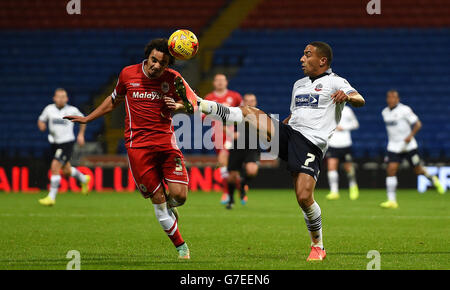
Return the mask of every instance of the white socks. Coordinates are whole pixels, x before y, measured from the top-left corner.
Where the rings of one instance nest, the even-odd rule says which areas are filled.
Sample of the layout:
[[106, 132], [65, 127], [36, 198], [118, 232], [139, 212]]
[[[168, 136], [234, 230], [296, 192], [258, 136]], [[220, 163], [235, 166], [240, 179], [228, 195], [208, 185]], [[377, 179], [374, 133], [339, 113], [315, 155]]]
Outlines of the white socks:
[[76, 178], [79, 182], [84, 183], [86, 182], [86, 176], [83, 174], [78, 170], [74, 167], [71, 167], [71, 176]]
[[241, 123], [243, 120], [243, 115], [241, 109], [238, 107], [227, 107], [221, 104], [211, 101], [201, 99], [199, 107], [202, 112], [216, 119], [221, 120], [225, 123], [228, 124]]
[[319, 247], [323, 249], [322, 232], [321, 213], [321, 210], [318, 204], [314, 201], [314, 202], [310, 207], [305, 210], [302, 209], [304, 216], [305, 222], [311, 237], [311, 246]]
[[386, 177], [386, 181], [387, 195], [389, 201], [396, 201], [396, 188], [398, 183], [397, 178], [396, 176], [389, 176], [391, 177]]
[[60, 183], [61, 177], [59, 174], [57, 175], [52, 175], [50, 179], [50, 190], [48, 196], [53, 200], [55, 200], [57, 195]]
[[[159, 204], [154, 204], [154, 208], [156, 217], [161, 226], [162, 226], [163, 230], [167, 232], [167, 234], [170, 235], [177, 230], [176, 219], [174, 215], [171, 210], [168, 210], [166, 201], [165, 203]], [[167, 231], [171, 230], [171, 232], [168, 232]]]
[[357, 185], [356, 179], [355, 176], [355, 171], [353, 167], [354, 166], [352, 166], [350, 171], [348, 172], [347, 173], [347, 177], [349, 181], [349, 187], [352, 187]]
[[330, 189], [331, 192], [335, 192], [338, 193], [339, 189], [338, 190], [339, 185], [338, 187], [339, 182], [338, 181], [339, 179], [338, 172], [335, 170], [331, 171], [328, 171], [328, 178]]

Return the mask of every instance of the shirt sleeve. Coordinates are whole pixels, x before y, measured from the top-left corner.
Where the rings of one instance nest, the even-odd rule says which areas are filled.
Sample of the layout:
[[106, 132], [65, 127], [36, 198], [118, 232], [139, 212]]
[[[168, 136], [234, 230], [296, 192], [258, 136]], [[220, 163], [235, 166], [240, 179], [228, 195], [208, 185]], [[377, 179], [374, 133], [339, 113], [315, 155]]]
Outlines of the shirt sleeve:
[[407, 120], [410, 125], [412, 125], [418, 121], [419, 119], [418, 117], [412, 110], [409, 106], [405, 106], [404, 115], [405, 119]]
[[238, 107], [243, 105], [243, 101], [242, 96], [238, 93], [236, 93], [235, 98], [235, 106]]
[[118, 95], [121, 96], [127, 95], [126, 94], [127, 90], [123, 74], [123, 69], [119, 76], [116, 86], [112, 94], [111, 94], [113, 101]]
[[81, 112], [77, 107], [74, 107], [74, 113], [73, 114], [77, 116], [84, 117], [84, 114], [82, 113]]
[[337, 91], [342, 90], [345, 94], [349, 95], [348, 94], [353, 92], [357, 92], [356, 89], [353, 88], [346, 79], [340, 77], [336, 77], [334, 81], [334, 90]]
[[47, 108], [46, 106], [40, 115], [38, 119], [40, 120], [38, 121], [47, 122], [49, 118], [48, 113], [48, 105]]

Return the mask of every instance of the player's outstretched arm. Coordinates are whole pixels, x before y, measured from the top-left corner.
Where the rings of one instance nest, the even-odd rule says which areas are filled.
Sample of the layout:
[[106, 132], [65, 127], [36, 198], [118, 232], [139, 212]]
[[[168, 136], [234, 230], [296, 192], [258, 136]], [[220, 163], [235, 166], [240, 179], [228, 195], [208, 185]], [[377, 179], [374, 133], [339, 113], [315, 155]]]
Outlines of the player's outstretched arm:
[[108, 96], [96, 109], [87, 116], [86, 117], [74, 116], [65, 116], [64, 119], [67, 119], [73, 122], [84, 124], [85, 124], [94, 120], [110, 112], [116, 107], [123, 101], [124, 97], [120, 97], [118, 96], [114, 99], [113, 100], [112, 96]]
[[38, 120], [37, 123], [39, 130], [43, 132], [46, 130], [46, 123], [40, 120]]
[[331, 95], [332, 100], [333, 98], [333, 103], [337, 103], [339, 104], [343, 102], [347, 102], [351, 104], [354, 107], [361, 107], [365, 105], [365, 101], [363, 97], [358, 93], [356, 92], [352, 92], [347, 95], [341, 90], [337, 91]]
[[410, 134], [406, 137], [404, 141], [408, 143], [412, 140], [412, 139], [422, 127], [422, 124], [420, 120], [418, 120], [414, 125]]

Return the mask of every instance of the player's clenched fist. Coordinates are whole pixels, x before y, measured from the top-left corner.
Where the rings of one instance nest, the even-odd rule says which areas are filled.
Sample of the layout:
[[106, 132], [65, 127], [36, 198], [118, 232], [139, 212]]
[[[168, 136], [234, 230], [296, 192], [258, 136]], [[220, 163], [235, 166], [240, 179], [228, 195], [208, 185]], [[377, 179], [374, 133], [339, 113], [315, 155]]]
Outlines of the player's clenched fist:
[[77, 116], [71, 115], [72, 116], [67, 116], [63, 117], [63, 119], [67, 119], [73, 122], [77, 123], [86, 124], [88, 122], [86, 117]]
[[332, 94], [331, 97], [333, 99], [333, 103], [335, 103], [339, 104], [345, 102], [346, 102], [350, 99], [348, 95], [346, 94], [341, 90], [339, 90]]

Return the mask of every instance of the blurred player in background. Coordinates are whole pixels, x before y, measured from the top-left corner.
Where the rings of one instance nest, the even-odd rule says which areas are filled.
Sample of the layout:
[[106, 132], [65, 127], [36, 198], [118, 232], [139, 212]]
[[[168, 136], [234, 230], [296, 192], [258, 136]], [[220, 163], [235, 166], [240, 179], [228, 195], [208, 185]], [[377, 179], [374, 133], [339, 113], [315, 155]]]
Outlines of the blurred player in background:
[[[234, 132], [234, 142], [233, 147], [229, 152], [228, 166], [227, 169], [229, 173], [228, 180], [228, 189], [229, 199], [226, 208], [231, 209], [234, 204], [234, 193], [237, 183], [240, 187], [240, 198], [243, 205], [247, 204], [248, 200], [247, 192], [248, 192], [248, 182], [255, 177], [258, 172], [260, 153], [258, 148], [251, 148], [249, 137], [249, 130], [256, 130], [252, 127], [249, 127], [248, 123], [245, 123], [245, 132], [238, 131]], [[245, 94], [243, 100], [243, 106], [257, 107], [257, 97], [253, 94]], [[243, 144], [244, 148], [239, 148], [239, 144]], [[257, 146], [257, 141], [253, 145]], [[254, 137], [258, 136], [255, 132]], [[242, 176], [239, 172], [243, 172]]]
[[[227, 204], [229, 199], [227, 182], [228, 178], [228, 174], [227, 167], [229, 155], [229, 149], [231, 148], [233, 140], [233, 126], [224, 126], [222, 122], [213, 121], [212, 125], [214, 129], [213, 139], [217, 156], [217, 163], [221, 173], [223, 193], [221, 199], [221, 204]], [[226, 75], [219, 73], [214, 76], [213, 83], [214, 90], [205, 96], [205, 99], [216, 102], [228, 107], [236, 107], [242, 105], [242, 98], [239, 93], [228, 89], [228, 81]]]
[[[46, 206], [51, 206], [55, 205], [55, 201], [58, 191], [60, 185], [61, 177], [60, 173], [61, 169], [65, 177], [74, 177], [80, 182], [82, 193], [87, 195], [88, 191], [89, 176], [82, 173], [70, 164], [71, 157], [75, 140], [74, 129], [74, 124], [62, 118], [67, 115], [71, 115], [84, 116], [76, 107], [67, 104], [69, 99], [66, 90], [60, 87], [54, 91], [53, 103], [45, 107], [38, 119], [37, 123], [39, 130], [43, 132], [47, 130], [47, 122], [48, 124], [48, 139], [51, 145], [51, 153], [53, 158], [51, 164], [50, 190], [47, 197], [39, 200], [39, 203]], [[85, 142], [84, 136], [86, 127], [85, 124], [81, 124], [79, 130], [76, 140], [80, 146], [84, 146]]]
[[[156, 218], [176, 248], [179, 259], [190, 259], [190, 252], [178, 229], [178, 214], [176, 207], [183, 205], [186, 201], [188, 190], [188, 177], [183, 156], [176, 143], [172, 123], [172, 113], [182, 111], [193, 113], [196, 102], [196, 95], [177, 71], [168, 68], [175, 60], [168, 50], [168, 39], [153, 39], [145, 48], [145, 60], [141, 63], [125, 67], [121, 72], [116, 87], [111, 96], [107, 97], [99, 107], [86, 117], [72, 116], [65, 117], [75, 122], [87, 123], [110, 112], [124, 101], [126, 107], [125, 126], [125, 141], [130, 169], [136, 184], [144, 198], [149, 198], [153, 204]], [[166, 193], [164, 183], [170, 192]]]
[[388, 164], [386, 181], [387, 195], [388, 200], [380, 204], [381, 207], [394, 209], [399, 207], [396, 198], [396, 189], [398, 181], [396, 176], [400, 162], [405, 158], [413, 168], [416, 175], [423, 175], [431, 181], [439, 193], [443, 194], [445, 191], [437, 176], [431, 176], [422, 165], [420, 157], [417, 150], [418, 146], [414, 137], [423, 125], [417, 116], [410, 107], [400, 103], [399, 93], [395, 90], [388, 90], [386, 101], [388, 106], [382, 110], [382, 114], [386, 127], [388, 138], [387, 155], [384, 161]]
[[339, 162], [343, 162], [349, 183], [349, 195], [351, 200], [356, 200], [360, 194], [355, 175], [355, 170], [352, 161], [352, 154], [351, 145], [352, 147], [351, 131], [359, 128], [359, 123], [352, 109], [348, 105], [343, 107], [341, 119], [329, 141], [329, 147], [326, 155], [327, 159], [328, 177], [330, 188], [330, 193], [325, 197], [330, 200], [335, 200], [339, 198], [339, 177], [338, 172], [339, 166]]
[[321, 209], [314, 199], [313, 194], [321, 166], [323, 155], [328, 146], [328, 140], [335, 129], [340, 120], [342, 110], [346, 102], [355, 107], [360, 107], [365, 104], [365, 100], [348, 82], [331, 71], [332, 49], [327, 43], [315, 41], [307, 45], [304, 50], [304, 54], [300, 60], [305, 77], [294, 83], [291, 99], [291, 114], [282, 122], [271, 118], [261, 110], [247, 106], [237, 108], [227, 107], [214, 102], [198, 99], [201, 111], [225, 122], [234, 123], [248, 122], [254, 127], [258, 129], [258, 134], [269, 139], [273, 137], [278, 139], [279, 148], [278, 157], [288, 162], [288, 168], [293, 178], [294, 188], [298, 203], [302, 210], [311, 239], [311, 251], [306, 261], [320, 261], [326, 258], [326, 252], [323, 246]]

